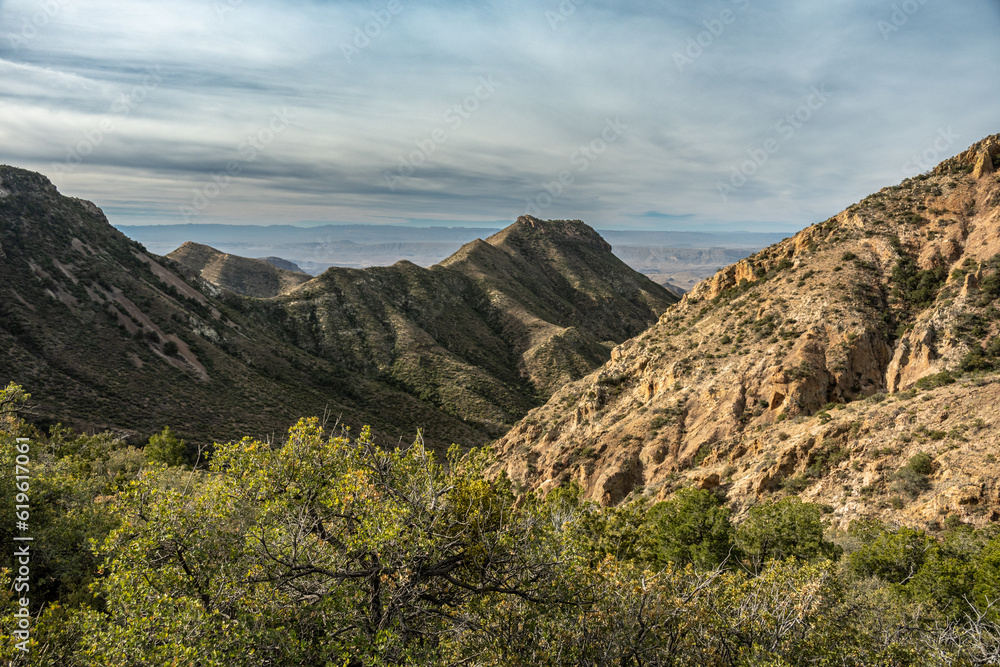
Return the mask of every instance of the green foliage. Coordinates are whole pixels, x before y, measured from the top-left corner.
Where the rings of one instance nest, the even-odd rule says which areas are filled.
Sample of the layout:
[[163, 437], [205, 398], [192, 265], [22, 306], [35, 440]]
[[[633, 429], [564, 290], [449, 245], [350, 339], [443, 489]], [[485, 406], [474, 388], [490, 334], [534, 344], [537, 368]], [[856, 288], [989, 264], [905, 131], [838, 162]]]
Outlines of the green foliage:
[[916, 383], [917, 388], [923, 390], [927, 390], [952, 384], [956, 381], [953, 375], [946, 370], [941, 372], [920, 378]]
[[[646, 505], [643, 499], [608, 508], [599, 508], [593, 503], [580, 503], [574, 516], [572, 524], [567, 527], [567, 533], [591, 564], [595, 564], [608, 557], [623, 561], [640, 561], [650, 550], [653, 537], [648, 531], [646, 523]], [[557, 497], [545, 500], [547, 505], [554, 508], [559, 506], [552, 503], [562, 503], [565, 510], [565, 501]]]
[[[9, 544], [13, 543], [14, 532], [16, 504], [28, 504], [30, 508], [29, 524], [32, 541], [30, 602], [32, 613], [40, 613], [46, 604], [58, 602], [62, 607], [74, 608], [89, 604], [98, 604], [88, 587], [96, 578], [99, 561], [89, 548], [91, 540], [102, 540], [116, 524], [107, 504], [113, 494], [136, 475], [142, 466], [142, 454], [111, 434], [81, 436], [57, 426], [44, 435], [22, 422], [12, 410], [29, 396], [18, 386], [12, 384], [0, 393], [0, 403], [7, 412], [0, 427], [0, 468], [11, 472], [0, 477], [0, 539]], [[14, 470], [18, 455], [28, 457], [28, 480], [15, 486]], [[25, 494], [29, 500], [18, 499], [17, 492]], [[16, 443], [18, 437], [27, 438], [27, 443]]]
[[848, 556], [848, 567], [859, 576], [874, 576], [893, 584], [905, 584], [913, 578], [926, 559], [933, 542], [932, 538], [922, 531], [903, 527], [893, 531], [876, 521], [856, 521], [851, 524], [850, 533], [861, 541], [863, 547]]
[[995, 336], [986, 347], [981, 346], [977, 344], [964, 356], [959, 365], [959, 369], [964, 372], [989, 371], [1000, 368], [1000, 336]]
[[152, 436], [149, 440], [144, 449], [146, 460], [151, 463], [158, 463], [170, 466], [180, 466], [187, 463], [186, 448], [184, 441], [177, 438], [167, 425], [161, 432]]
[[904, 494], [914, 499], [929, 488], [930, 484], [927, 475], [917, 472], [908, 467], [904, 466], [893, 475], [894, 482], [890, 485], [890, 490], [897, 493]]
[[163, 351], [166, 356], [175, 356], [179, 353], [179, 348], [176, 342], [171, 340], [164, 342]]
[[647, 532], [652, 537], [644, 560], [657, 567], [662, 567], [669, 563], [682, 567], [689, 564], [699, 569], [713, 569], [727, 560], [734, 550], [734, 529], [730, 522], [729, 511], [718, 496], [706, 490], [686, 489], [680, 491], [670, 500], [656, 504], [649, 511], [646, 517]]
[[1000, 535], [996, 535], [983, 549], [978, 558], [978, 565], [976, 565], [975, 583], [973, 587], [973, 598], [980, 609], [987, 609], [990, 619], [995, 622], [1000, 623], [1000, 607], [997, 603], [1000, 598]]
[[736, 543], [748, 560], [757, 568], [768, 559], [784, 559], [790, 557], [806, 560], [825, 557], [832, 558], [839, 554], [839, 547], [824, 539], [824, 527], [821, 519], [822, 509], [818, 504], [802, 502], [798, 497], [790, 496], [779, 501], [759, 504], [751, 508], [746, 519], [736, 530]]
[[21, 386], [11, 382], [4, 389], [0, 390], [0, 429], [4, 429], [8, 432], [13, 432], [20, 424], [19, 413], [24, 409], [24, 405], [29, 398], [30, 400], [30, 394], [26, 393]]
[[905, 466], [917, 473], [927, 475], [931, 474], [933, 470], [933, 458], [930, 454], [921, 451], [911, 457]]
[[[689, 489], [653, 506], [641, 499], [610, 509], [585, 500], [579, 485], [565, 485], [541, 497], [517, 498], [506, 479], [487, 476], [496, 464], [489, 451], [452, 449], [440, 464], [419, 439], [409, 448], [387, 451], [376, 447], [369, 432], [330, 438], [314, 419], [300, 421], [277, 446], [250, 439], [218, 445], [209, 470], [143, 465], [144, 454], [108, 434], [81, 437], [61, 427], [40, 435], [13, 417], [0, 431], [0, 465], [11, 465], [15, 433], [32, 434], [33, 619], [31, 664], [65, 667], [243, 666], [250, 667], [437, 665], [586, 665], [746, 667], [764, 665], [889, 666], [994, 664], [1000, 641], [1000, 538], [997, 531], [956, 527], [939, 540], [919, 531], [866, 522], [851, 526], [858, 550], [836, 564], [837, 550], [823, 539], [820, 507], [791, 498], [753, 508], [734, 534], [727, 507], [711, 492]], [[6, 628], [14, 625], [10, 570], [0, 569], [0, 616]], [[9, 531], [12, 493], [5, 487], [0, 502], [0, 531]], [[0, 661], [19, 665], [11, 642], [2, 643]]]
[[936, 299], [938, 291], [947, 278], [948, 273], [944, 262], [940, 262], [939, 266], [929, 269], [919, 269], [915, 260], [912, 256], [905, 254], [899, 258], [893, 269], [891, 276], [893, 287], [893, 294], [908, 307], [918, 311], [927, 307]]
[[847, 557], [847, 569], [857, 577], [876, 577], [893, 587], [898, 593], [921, 604], [929, 605], [953, 622], [966, 618], [991, 618], [994, 622], [1000, 619], [994, 604], [1000, 591], [997, 549], [999, 543], [995, 530], [976, 532], [964, 527], [951, 531], [942, 542], [937, 541], [922, 531], [904, 527], [890, 528], [878, 521], [869, 520], [853, 522], [849, 532], [863, 543], [861, 548]]
[[909, 459], [907, 464], [898, 470], [893, 476], [894, 482], [890, 488], [894, 491], [915, 498], [930, 487], [928, 475], [933, 471], [933, 458], [925, 452], [919, 452]]
[[[291, 430], [285, 445], [275, 449], [252, 439], [217, 446], [210, 473], [186, 473], [193, 481], [176, 478], [170, 469], [151, 469], [120, 500], [124, 528], [112, 534], [101, 548], [109, 575], [100, 588], [107, 599], [109, 622], [95, 633], [93, 644], [110, 650], [105, 665], [130, 664], [128, 656], [142, 655], [159, 664], [196, 659], [205, 664], [308, 664], [410, 664], [434, 661], [442, 648], [437, 639], [462, 628], [449, 610], [466, 609], [473, 598], [492, 594], [499, 601], [518, 595], [541, 600], [553, 597], [551, 563], [558, 561], [559, 547], [515, 508], [509, 484], [484, 479], [485, 452], [450, 453], [447, 467], [437, 463], [419, 441], [409, 449], [386, 452], [374, 446], [367, 429], [357, 438], [326, 438], [316, 420], [303, 420]], [[252, 646], [258, 651], [251, 661], [242, 662]]]

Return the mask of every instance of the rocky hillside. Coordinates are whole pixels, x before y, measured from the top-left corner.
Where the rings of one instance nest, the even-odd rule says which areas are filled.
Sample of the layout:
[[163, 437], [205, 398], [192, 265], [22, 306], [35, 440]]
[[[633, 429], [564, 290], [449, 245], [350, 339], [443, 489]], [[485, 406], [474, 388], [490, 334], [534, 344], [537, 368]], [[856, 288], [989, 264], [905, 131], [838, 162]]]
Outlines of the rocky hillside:
[[526, 216], [487, 240], [475, 240], [440, 264], [427, 269], [403, 260], [392, 266], [363, 269], [333, 268], [275, 302], [289, 314], [285, 330], [298, 347], [360, 373], [386, 380], [495, 437], [503, 434], [515, 421], [565, 383], [580, 378], [609, 359], [612, 347], [643, 331], [678, 298], [622, 263], [595, 231], [580, 221], [544, 221]]
[[251, 259], [220, 252], [208, 246], [192, 242], [186, 242], [180, 247], [167, 255], [167, 257], [187, 267], [209, 282], [240, 295], [261, 298], [271, 297], [286, 293], [312, 278], [306, 273], [279, 268], [274, 262], [261, 259]]
[[334, 269], [315, 279], [276, 268], [268, 262], [221, 254], [206, 246], [187, 244], [168, 257], [154, 256], [113, 228], [94, 204], [62, 196], [44, 176], [5, 166], [0, 167], [0, 383], [17, 382], [32, 393], [41, 423], [61, 422], [85, 429], [115, 428], [141, 440], [168, 425], [184, 437], [201, 442], [282, 432], [299, 417], [324, 414], [354, 427], [369, 423], [382, 438], [411, 440], [421, 428], [429, 444], [475, 446], [497, 437], [565, 381], [582, 377], [610, 358], [610, 348], [647, 328], [676, 298], [618, 261], [595, 232], [579, 222], [549, 223], [525, 219], [488, 241], [472, 243], [445, 264], [428, 270], [408, 263], [368, 270]]
[[1000, 312], [1000, 136], [993, 136], [925, 174], [879, 192], [842, 212], [723, 270], [691, 292], [646, 332], [614, 349], [611, 360], [595, 372], [558, 390], [546, 405], [533, 411], [497, 443], [505, 470], [521, 488], [546, 488], [576, 480], [601, 503], [617, 503], [633, 492], [661, 497], [686, 484], [719, 489], [738, 511], [766, 496], [793, 493], [828, 504], [842, 523], [865, 512], [933, 524], [954, 518], [979, 523], [1000, 518], [1000, 482], [996, 473], [1000, 421]]
[[113, 428], [139, 441], [168, 425], [192, 442], [222, 441], [250, 433], [264, 437], [283, 432], [302, 415], [323, 415], [356, 426], [369, 423], [385, 438], [410, 440], [421, 427], [431, 444], [478, 443], [486, 435], [405, 391], [312, 355], [290, 344], [275, 323], [284, 320], [283, 311], [266, 301], [224, 293], [178, 263], [152, 255], [113, 228], [95, 204], [62, 196], [43, 175], [0, 165], [0, 383], [17, 382], [32, 394], [36, 420], [42, 425], [59, 422], [85, 430]]

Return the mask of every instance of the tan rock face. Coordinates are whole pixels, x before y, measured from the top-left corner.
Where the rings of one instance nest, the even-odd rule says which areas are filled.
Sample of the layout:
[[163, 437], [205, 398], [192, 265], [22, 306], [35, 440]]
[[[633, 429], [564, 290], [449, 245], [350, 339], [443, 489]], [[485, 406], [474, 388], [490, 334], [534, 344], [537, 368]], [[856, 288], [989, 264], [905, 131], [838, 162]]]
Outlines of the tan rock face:
[[[875, 513], [920, 516], [944, 510], [979, 522], [1000, 508], [986, 450], [996, 446], [994, 432], [974, 423], [992, 423], [1000, 388], [990, 380], [978, 390], [943, 387], [915, 398], [905, 393], [924, 377], [957, 368], [972, 348], [987, 344], [998, 334], [997, 299], [982, 287], [1000, 272], [1000, 181], [969, 174], [979, 156], [1000, 154], [996, 136], [923, 176], [885, 189], [840, 214], [733, 265], [697, 286], [645, 333], [614, 348], [609, 362], [583, 379], [566, 385], [496, 443], [503, 470], [525, 490], [576, 481], [596, 500], [612, 504], [637, 491], [662, 498], [680, 486], [721, 487], [738, 510], [769, 494], [799, 491], [806, 497], [829, 503], [844, 523], [863, 506]], [[893, 488], [895, 472], [920, 448], [932, 449], [962, 471], [979, 470], [983, 478], [974, 504], [970, 482], [942, 481], [915, 499]]]
[[995, 169], [993, 159], [996, 155], [1000, 154], [1000, 141], [995, 137], [990, 137], [972, 147], [959, 157], [965, 161], [972, 162], [974, 166], [972, 174], [973, 178], [978, 179], [994, 173]]

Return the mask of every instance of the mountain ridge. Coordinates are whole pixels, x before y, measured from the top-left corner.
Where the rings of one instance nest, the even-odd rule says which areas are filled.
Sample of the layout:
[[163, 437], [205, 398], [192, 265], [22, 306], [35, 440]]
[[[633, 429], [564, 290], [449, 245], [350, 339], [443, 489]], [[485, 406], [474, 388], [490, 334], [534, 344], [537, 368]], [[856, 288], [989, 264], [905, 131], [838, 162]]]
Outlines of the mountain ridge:
[[498, 437], [536, 402], [536, 396], [547, 397], [561, 383], [581, 376], [610, 357], [610, 347], [642, 330], [678, 298], [621, 263], [594, 231], [579, 221], [543, 221], [523, 216], [502, 233], [468, 243], [445, 261], [426, 269], [404, 260], [392, 266], [351, 269], [333, 267], [280, 299], [290, 314], [290, 336], [305, 348], [365, 373], [383, 376]]
[[221, 252], [209, 246], [189, 241], [170, 253], [166, 257], [188, 267], [209, 282], [243, 296], [262, 298], [271, 297], [286, 293], [312, 278], [307, 274], [277, 267], [274, 263], [261, 259], [246, 258]]
[[[687, 483], [724, 492], [738, 512], [772, 494], [798, 492], [832, 506], [836, 516], [845, 518], [861, 493], [870, 494], [869, 512], [930, 523], [951, 514], [977, 522], [1000, 516], [1000, 487], [986, 457], [997, 444], [992, 432], [969, 424], [996, 424], [997, 371], [997, 308], [1000, 262], [1000, 136], [992, 136], [922, 176], [885, 189], [837, 215], [722, 270], [690, 292], [647, 332], [614, 348], [611, 361], [585, 378], [562, 387], [545, 406], [535, 409], [496, 444], [503, 469], [521, 489], [549, 489], [575, 480], [592, 499], [614, 504], [635, 493], [664, 497]], [[941, 406], [959, 390], [950, 383], [931, 387], [941, 373], [978, 368], [988, 399], [979, 400], [982, 417], [970, 417], [942, 435], [933, 418], [952, 425], [954, 410], [941, 409], [932, 417], [907, 390], [926, 391], [927, 405]], [[939, 461], [926, 489], [912, 497], [896, 488], [907, 459], [925, 449]], [[888, 442], [876, 446], [883, 423], [877, 414], [886, 399], [915, 420], [892, 425]], [[874, 396], [878, 405], [832, 434], [827, 426]], [[948, 500], [954, 488], [975, 487], [961, 502]]]
[[0, 169], [0, 337], [0, 379], [21, 383], [31, 392], [41, 426], [58, 422], [86, 431], [112, 429], [139, 441], [169, 425], [193, 443], [207, 444], [252, 432], [262, 437], [281, 431], [303, 414], [328, 414], [354, 425], [370, 423], [383, 438], [409, 437], [423, 425], [432, 441], [480, 441], [481, 433], [398, 389], [339, 368], [286, 344], [266, 323], [274, 314], [264, 302], [225, 294], [178, 263], [152, 255], [112, 227], [98, 207], [84, 200], [63, 197], [45, 176], [3, 165]]
[[[505, 334], [505, 313], [492, 303], [485, 283], [502, 284], [511, 276], [468, 276], [450, 266], [425, 269], [408, 262], [367, 270], [335, 269], [315, 278], [295, 276], [302, 283], [278, 293], [280, 281], [248, 298], [226, 288], [226, 272], [242, 265], [254, 279], [288, 277], [266, 262], [226, 256], [203, 246], [189, 245], [181, 255], [204, 254], [193, 269], [170, 257], [154, 256], [116, 230], [94, 203], [62, 196], [45, 176], [3, 165], [0, 169], [0, 308], [0, 378], [22, 384], [34, 394], [42, 424], [60, 422], [86, 430], [113, 428], [139, 440], [169, 425], [182, 436], [202, 444], [252, 433], [262, 436], [281, 431], [301, 415], [325, 413], [347, 425], [371, 424], [380, 437], [396, 440], [423, 430], [429, 444], [442, 447], [455, 441], [473, 447], [499, 435], [548, 394], [545, 382], [537, 384], [521, 358], [524, 348]], [[677, 299], [628, 268], [630, 278], [617, 287], [642, 293], [639, 310], [625, 296], [617, 335], [591, 326], [573, 303], [587, 305], [590, 297], [570, 290], [561, 295], [569, 300], [552, 311], [532, 289], [537, 273], [522, 281], [525, 312], [561, 312], [565, 317], [555, 326], [566, 335], [553, 337], [550, 345], [577, 365], [566, 364], [567, 377], [580, 377], [609, 357], [611, 346], [656, 320], [652, 302], [664, 309]], [[615, 311], [614, 296], [596, 304]], [[215, 275], [204, 270], [214, 260], [222, 263]], [[550, 279], [566, 284], [554, 268]], [[235, 270], [236, 284], [248, 277]], [[571, 268], [572, 249], [563, 258]], [[609, 267], [620, 264], [608, 253]]]

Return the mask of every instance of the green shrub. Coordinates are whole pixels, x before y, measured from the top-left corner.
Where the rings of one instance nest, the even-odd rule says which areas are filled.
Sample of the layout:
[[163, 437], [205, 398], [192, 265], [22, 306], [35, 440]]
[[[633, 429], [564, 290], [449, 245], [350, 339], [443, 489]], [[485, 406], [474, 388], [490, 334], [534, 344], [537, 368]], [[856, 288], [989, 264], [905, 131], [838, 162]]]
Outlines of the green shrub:
[[910, 458], [906, 466], [908, 468], [919, 474], [930, 475], [933, 471], [933, 457], [929, 454], [925, 452], [919, 452]]
[[927, 390], [948, 385], [953, 383], [957, 380], [947, 370], [939, 373], [920, 378], [916, 383], [916, 387], [923, 390]]
[[922, 310], [928, 306], [934, 301], [941, 286], [947, 278], [948, 272], [943, 262], [937, 267], [930, 269], [919, 269], [914, 258], [908, 255], [903, 255], [897, 262], [892, 272], [893, 294], [905, 304], [916, 310]]
[[861, 548], [848, 556], [847, 561], [849, 569], [859, 576], [864, 577], [874, 576], [895, 584], [904, 584], [911, 579], [923, 563], [933, 540], [922, 531], [904, 527], [890, 532], [882, 522], [874, 520], [861, 520], [852, 522], [848, 532], [862, 543]]
[[671, 563], [682, 566], [690, 563], [699, 568], [713, 568], [727, 559], [733, 547], [734, 531], [729, 518], [729, 510], [724, 505], [722, 500], [707, 490], [695, 489], [682, 489], [672, 499], [654, 505], [647, 514], [647, 523], [653, 541], [646, 559], [654, 565], [661, 566]]
[[746, 519], [738, 528], [736, 534], [736, 544], [746, 556], [751, 565], [758, 567], [766, 560], [793, 557], [805, 560], [821, 557], [836, 558], [841, 548], [824, 539], [821, 507], [813, 503], [804, 503], [795, 495], [776, 502], [760, 504], [751, 508]]
[[796, 494], [800, 493], [806, 489], [811, 481], [804, 475], [799, 475], [788, 478], [782, 482], [782, 488], [790, 493]]
[[894, 482], [890, 488], [894, 492], [907, 495], [912, 498], [915, 498], [930, 487], [928, 478], [926, 474], [920, 473], [906, 466], [904, 466], [893, 475]]
[[161, 463], [171, 466], [181, 466], [187, 462], [185, 441], [176, 438], [168, 426], [159, 433], [152, 436], [145, 447], [144, 452], [147, 462]]

